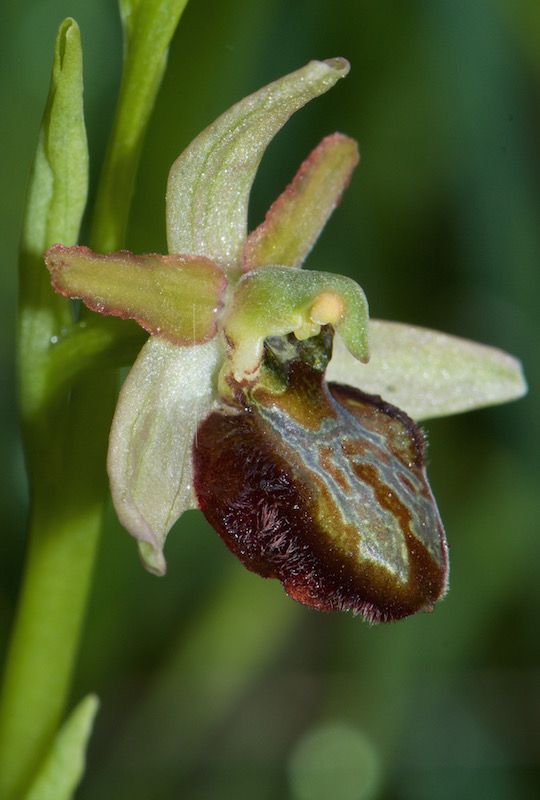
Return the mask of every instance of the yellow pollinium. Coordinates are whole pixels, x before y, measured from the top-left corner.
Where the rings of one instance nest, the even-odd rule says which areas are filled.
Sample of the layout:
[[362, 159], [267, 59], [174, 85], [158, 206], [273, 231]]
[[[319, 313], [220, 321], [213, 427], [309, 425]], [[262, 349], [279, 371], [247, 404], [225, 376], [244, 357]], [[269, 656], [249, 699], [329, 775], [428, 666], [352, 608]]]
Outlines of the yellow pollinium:
[[293, 331], [295, 336], [298, 340], [303, 340], [319, 334], [322, 325], [330, 324], [335, 325], [343, 318], [345, 311], [345, 305], [343, 300], [337, 293], [331, 292], [322, 292], [315, 299], [308, 313], [309, 318], [303, 321], [301, 325]]
[[223, 329], [227, 344], [226, 358], [220, 382], [220, 393], [232, 381], [236, 383], [252, 382], [258, 380], [258, 371], [264, 357], [264, 341], [271, 337], [283, 337], [292, 333], [301, 341], [319, 335], [322, 325], [331, 325], [335, 327], [353, 356], [361, 360], [367, 360], [367, 325], [368, 313], [367, 302], [361, 288], [350, 279], [329, 273], [304, 271], [300, 269], [276, 265], [267, 266], [245, 273], [234, 288], [234, 292], [223, 318]]
[[343, 318], [345, 311], [345, 305], [341, 296], [333, 292], [323, 292], [316, 297], [310, 311], [310, 318], [312, 322], [318, 325], [323, 325], [327, 324], [336, 325]]

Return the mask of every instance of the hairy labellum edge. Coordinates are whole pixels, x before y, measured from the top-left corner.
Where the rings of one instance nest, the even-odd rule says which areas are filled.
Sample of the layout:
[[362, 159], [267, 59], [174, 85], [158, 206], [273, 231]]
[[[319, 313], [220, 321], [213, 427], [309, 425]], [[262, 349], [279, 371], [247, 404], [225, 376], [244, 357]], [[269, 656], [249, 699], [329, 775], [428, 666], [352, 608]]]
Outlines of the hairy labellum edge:
[[[319, 403], [343, 433], [340, 437], [331, 427], [327, 436], [316, 430], [307, 429], [288, 412], [286, 395], [252, 403], [239, 413], [213, 411], [199, 427], [194, 448], [194, 484], [199, 504], [209, 522], [246, 567], [264, 577], [278, 578], [289, 595], [304, 604], [323, 611], [350, 610], [373, 622], [396, 620], [421, 610], [430, 610], [447, 588], [447, 553], [442, 524], [425, 476], [422, 432], [404, 412], [376, 397], [345, 386], [329, 385], [297, 362], [298, 376], [291, 381], [296, 399], [300, 385], [308, 379], [313, 397], [313, 382], [319, 380]], [[356, 509], [352, 519], [362, 523], [355, 528], [335, 503], [335, 496], [341, 492]], [[294, 447], [297, 429], [307, 443], [305, 453]], [[307, 463], [316, 450], [318, 474]], [[372, 499], [358, 507], [360, 496]]]

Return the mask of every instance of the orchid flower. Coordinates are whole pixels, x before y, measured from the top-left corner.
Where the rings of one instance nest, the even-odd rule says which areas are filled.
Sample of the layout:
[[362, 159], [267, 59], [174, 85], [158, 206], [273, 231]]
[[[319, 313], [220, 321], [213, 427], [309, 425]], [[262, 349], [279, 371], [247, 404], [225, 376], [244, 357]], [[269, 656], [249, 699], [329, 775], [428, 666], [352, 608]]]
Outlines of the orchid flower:
[[348, 183], [359, 158], [355, 141], [337, 132], [318, 144], [257, 229], [247, 235], [247, 211], [250, 189], [266, 146], [294, 112], [331, 87], [350, 70], [347, 61], [339, 59], [310, 63], [237, 103], [195, 139], [171, 167], [167, 192], [168, 255], [97, 254], [84, 247], [53, 246], [45, 255], [55, 291], [83, 302], [97, 312], [136, 320], [150, 335], [122, 387], [111, 431], [108, 464], [112, 497], [120, 522], [137, 539], [144, 566], [159, 576], [166, 570], [163, 548], [169, 530], [186, 509], [199, 508], [248, 570], [279, 579], [290, 597], [321, 610], [350, 610], [372, 621], [394, 620], [432, 607], [447, 589], [448, 559], [443, 526], [425, 474], [423, 434], [416, 421], [517, 398], [526, 390], [518, 361], [498, 350], [404, 324], [368, 320], [368, 305], [362, 289], [348, 277], [302, 269], [303, 262]]

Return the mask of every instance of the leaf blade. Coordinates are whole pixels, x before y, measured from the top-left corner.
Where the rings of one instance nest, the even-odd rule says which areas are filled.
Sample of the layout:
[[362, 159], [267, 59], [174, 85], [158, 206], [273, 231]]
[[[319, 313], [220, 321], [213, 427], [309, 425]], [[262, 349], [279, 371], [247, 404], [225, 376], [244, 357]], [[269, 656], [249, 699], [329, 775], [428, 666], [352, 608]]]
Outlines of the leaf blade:
[[23, 249], [38, 256], [49, 246], [61, 238], [68, 244], [76, 242], [87, 196], [88, 184], [88, 151], [84, 118], [83, 95], [82, 53], [79, 27], [73, 19], [67, 18], [60, 25], [56, 39], [50, 87], [33, 167], [23, 231]]
[[48, 276], [43, 266], [43, 251], [59, 240], [71, 245], [76, 243], [87, 197], [88, 179], [88, 154], [84, 119], [82, 57], [79, 27], [69, 17], [60, 24], [56, 40], [50, 86], [30, 179], [21, 241], [18, 337], [21, 410], [25, 424], [31, 421], [43, 404], [46, 391], [46, 355], [52, 338], [71, 323], [71, 309], [67, 302], [50, 291]]
[[85, 752], [99, 704], [98, 698], [94, 695], [88, 695], [77, 705], [61, 728], [54, 740], [50, 750], [40, 768], [31, 788], [25, 796], [24, 800], [70, 800], [83, 775], [85, 763]]

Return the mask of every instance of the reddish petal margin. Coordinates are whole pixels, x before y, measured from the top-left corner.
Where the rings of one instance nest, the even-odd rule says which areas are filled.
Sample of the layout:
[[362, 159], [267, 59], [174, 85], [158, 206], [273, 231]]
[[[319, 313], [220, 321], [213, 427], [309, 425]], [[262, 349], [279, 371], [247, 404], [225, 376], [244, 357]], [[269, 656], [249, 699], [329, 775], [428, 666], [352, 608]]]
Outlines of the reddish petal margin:
[[278, 397], [257, 389], [257, 399], [236, 414], [230, 409], [213, 412], [199, 427], [194, 448], [195, 492], [204, 514], [228, 546], [249, 569], [265, 577], [279, 578], [289, 595], [304, 604], [323, 611], [346, 610], [361, 614], [371, 622], [396, 620], [421, 610], [431, 610], [435, 602], [444, 595], [447, 583], [447, 551], [442, 524], [425, 475], [423, 434], [403, 412], [378, 398], [344, 386], [323, 384], [320, 372], [297, 363], [288, 371], [289, 389]]
[[159, 335], [174, 344], [191, 345], [207, 341], [215, 335], [217, 328], [217, 317], [227, 283], [223, 270], [212, 261], [201, 256], [163, 255], [150, 254], [134, 255], [126, 250], [105, 255], [98, 254], [86, 247], [68, 247], [58, 244], [49, 249], [45, 255], [45, 262], [51, 274], [51, 283], [57, 292], [67, 297], [81, 299], [87, 307], [99, 313], [135, 320], [149, 333]]
[[354, 140], [340, 133], [335, 133], [324, 138], [304, 161], [290, 184], [271, 206], [263, 223], [252, 232], [246, 242], [243, 257], [243, 270], [248, 271], [262, 266], [275, 265], [299, 267], [308, 255], [333, 210], [337, 207], [344, 191], [349, 184], [352, 172], [359, 160], [358, 148]]

